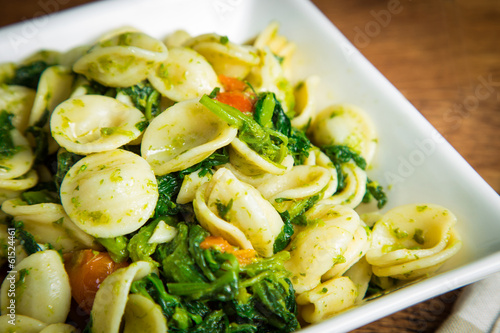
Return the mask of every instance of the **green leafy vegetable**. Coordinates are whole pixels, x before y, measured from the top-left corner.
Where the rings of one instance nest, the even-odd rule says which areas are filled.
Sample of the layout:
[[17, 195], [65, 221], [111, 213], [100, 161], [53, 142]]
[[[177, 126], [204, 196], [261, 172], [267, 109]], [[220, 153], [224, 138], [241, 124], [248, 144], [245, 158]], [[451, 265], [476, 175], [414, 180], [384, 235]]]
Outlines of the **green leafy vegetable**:
[[27, 203], [29, 205], [31, 205], [43, 203], [60, 203], [58, 195], [56, 193], [48, 191], [49, 190], [43, 189], [45, 190], [23, 192], [21, 195], [21, 199]]
[[37, 88], [40, 77], [45, 69], [50, 66], [46, 62], [42, 61], [35, 61], [31, 63], [23, 66], [21, 66], [16, 69], [15, 74], [9, 84], [14, 85], [19, 85], [34, 89], [36, 90]]
[[25, 132], [30, 133], [33, 137], [35, 144], [34, 152], [35, 156], [35, 164], [42, 164], [46, 159], [49, 153], [48, 148], [49, 142], [49, 138], [50, 134], [47, 129], [45, 129], [50, 116], [49, 112], [46, 108], [40, 119], [33, 125], [27, 128]]
[[294, 164], [299, 165], [304, 164], [305, 160], [309, 155], [309, 151], [311, 147], [311, 143], [303, 131], [293, 127], [289, 118], [284, 111], [282, 105], [276, 98], [274, 93], [269, 92], [260, 94], [255, 105], [254, 114], [255, 120], [262, 126], [271, 128], [283, 134], [288, 138], [287, 145], [288, 151], [294, 159]]
[[111, 258], [114, 262], [119, 263], [126, 261], [129, 257], [129, 252], [127, 248], [128, 242], [127, 237], [123, 236], [119, 236], [114, 238], [98, 238], [97, 241], [105, 247], [109, 254]]
[[4, 110], [0, 111], [0, 159], [7, 159], [11, 157], [17, 153], [20, 149], [20, 147], [14, 145], [11, 133], [11, 130], [15, 128], [12, 124], [12, 120], [13, 116], [12, 114]]
[[[159, 287], [154, 287], [151, 281], [141, 280], [142, 292], [147, 292], [164, 310], [170, 330], [178, 332], [291, 332], [300, 328], [296, 316], [296, 306], [293, 287], [287, 277], [289, 273], [284, 269], [284, 263], [290, 256], [288, 252], [282, 251], [270, 258], [258, 259], [245, 266], [240, 266], [234, 255], [230, 253], [222, 253], [215, 249], [202, 249], [199, 244], [210, 234], [198, 224], [181, 222], [176, 225], [179, 232], [172, 242], [159, 245], [153, 257], [162, 264], [162, 275], [155, 280]], [[167, 286], [166, 290], [162, 289], [163, 283]], [[136, 287], [140, 282], [134, 282]]]
[[66, 174], [72, 166], [85, 156], [75, 154], [61, 149], [57, 155], [57, 171], [54, 177], [54, 181], [58, 191], [62, 182]]
[[285, 249], [288, 245], [289, 244], [294, 233], [294, 229], [292, 224], [291, 221], [290, 215], [288, 211], [284, 211], [286, 212], [280, 213], [282, 219], [284, 223], [284, 225], [280, 233], [276, 239], [273, 245], [273, 253], [277, 253]]
[[204, 95], [200, 100], [201, 105], [202, 104], [230, 125], [239, 128], [239, 139], [247, 144], [253, 150], [261, 156], [271, 162], [277, 165], [283, 160], [287, 153], [287, 148], [288, 138], [279, 132], [261, 125], [251, 117], [244, 114], [237, 109], [233, 107], [215, 100], [211, 99], [208, 95]]
[[344, 174], [342, 170], [342, 164], [346, 163], [352, 160], [357, 166], [364, 170], [366, 169], [367, 164], [363, 157], [361, 156], [349, 147], [344, 145], [328, 145], [320, 148], [330, 159], [333, 163], [336, 169], [338, 182], [337, 192], [342, 191], [346, 185], [345, 182], [345, 178]]
[[7, 221], [9, 225], [15, 229], [16, 238], [19, 239], [19, 244], [23, 247], [25, 251], [28, 256], [34, 253], [42, 250], [35, 240], [33, 235], [29, 232], [24, 229], [24, 223], [21, 221], [14, 221], [11, 219]]
[[367, 179], [366, 190], [365, 196], [363, 198], [363, 202], [365, 203], [370, 202], [373, 197], [377, 202], [377, 207], [380, 209], [384, 207], [387, 202], [387, 197], [381, 186], [375, 181], [373, 181], [369, 179]]
[[148, 120], [152, 119], [161, 113], [160, 103], [161, 99], [160, 93], [147, 81], [143, 81], [133, 86], [125, 88], [118, 88], [117, 91], [118, 93], [122, 93], [130, 96], [136, 108], [143, 112]]

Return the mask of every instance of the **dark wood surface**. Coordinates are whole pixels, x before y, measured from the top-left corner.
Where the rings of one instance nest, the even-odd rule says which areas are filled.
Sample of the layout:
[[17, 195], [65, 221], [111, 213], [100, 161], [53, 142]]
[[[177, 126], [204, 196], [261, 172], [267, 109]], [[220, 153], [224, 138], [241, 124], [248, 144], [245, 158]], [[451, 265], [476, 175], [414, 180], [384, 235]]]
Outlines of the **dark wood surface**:
[[[323, 0], [312, 0], [318, 7], [389, 80], [396, 86], [495, 190], [500, 193], [500, 0], [353, 0], [345, 1]], [[416, 305], [358, 329], [353, 332], [433, 332], [448, 315], [461, 290], [457, 290]], [[89, 0], [0, 0], [0, 26], [6, 25], [76, 6], [93, 1]]]

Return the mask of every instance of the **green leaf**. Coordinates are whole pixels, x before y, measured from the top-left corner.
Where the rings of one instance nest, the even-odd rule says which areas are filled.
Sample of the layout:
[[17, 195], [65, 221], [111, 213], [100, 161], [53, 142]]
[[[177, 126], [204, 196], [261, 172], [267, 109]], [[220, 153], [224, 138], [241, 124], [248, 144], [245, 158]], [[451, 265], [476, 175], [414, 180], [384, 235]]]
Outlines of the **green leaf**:
[[40, 77], [45, 69], [50, 66], [46, 62], [42, 61], [35, 61], [31, 63], [23, 66], [21, 66], [16, 69], [15, 74], [9, 84], [14, 85], [19, 85], [27, 87], [36, 90], [37, 88]]
[[98, 238], [97, 241], [105, 247], [109, 254], [111, 258], [114, 262], [119, 263], [126, 261], [129, 257], [129, 252], [127, 248], [128, 243], [128, 239], [124, 236], [119, 236], [112, 238]]
[[12, 138], [11, 131], [15, 128], [12, 123], [13, 114], [10, 113], [4, 110], [0, 111], [0, 160], [10, 158], [20, 151], [20, 146], [15, 146]]

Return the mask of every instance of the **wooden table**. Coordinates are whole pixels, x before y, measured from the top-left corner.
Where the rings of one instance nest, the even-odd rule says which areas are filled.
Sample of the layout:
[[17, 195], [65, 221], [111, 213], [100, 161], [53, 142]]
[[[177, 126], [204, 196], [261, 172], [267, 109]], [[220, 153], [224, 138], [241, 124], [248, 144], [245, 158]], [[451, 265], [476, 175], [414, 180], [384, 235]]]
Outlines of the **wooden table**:
[[[500, 39], [500, 2], [496, 0], [353, 0], [346, 1], [312, 0], [353, 43], [416, 107], [496, 191], [500, 192]], [[458, 290], [427, 301], [365, 326], [353, 332], [433, 332], [447, 316], [460, 291]], [[86, 3], [92, 0], [0, 0], [0, 26], [28, 19], [45, 12], [53, 12]]]

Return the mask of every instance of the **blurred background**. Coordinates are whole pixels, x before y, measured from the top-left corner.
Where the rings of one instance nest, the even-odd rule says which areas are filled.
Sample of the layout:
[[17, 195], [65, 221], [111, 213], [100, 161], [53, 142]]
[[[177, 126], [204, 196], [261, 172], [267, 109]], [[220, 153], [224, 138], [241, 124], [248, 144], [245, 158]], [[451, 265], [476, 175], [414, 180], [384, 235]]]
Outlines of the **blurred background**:
[[[327, 16], [382, 74], [386, 76], [495, 190], [500, 193], [500, 0], [358, 0], [341, 1], [327, 0], [311, 0], [315, 5]], [[353, 332], [433, 332], [448, 315], [461, 290], [457, 290], [412, 307], [358, 329]], [[0, 27], [95, 1], [89, 0], [0, 0]]]

